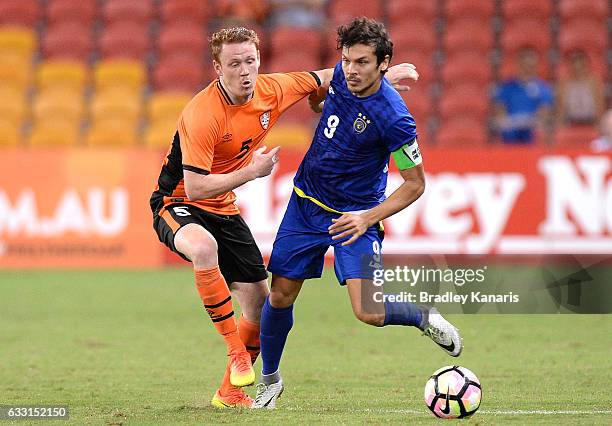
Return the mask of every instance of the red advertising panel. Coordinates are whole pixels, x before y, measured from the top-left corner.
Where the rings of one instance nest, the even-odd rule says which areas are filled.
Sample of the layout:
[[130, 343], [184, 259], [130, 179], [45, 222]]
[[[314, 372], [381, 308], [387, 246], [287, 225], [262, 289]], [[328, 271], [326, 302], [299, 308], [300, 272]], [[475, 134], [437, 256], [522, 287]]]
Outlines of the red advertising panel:
[[[386, 220], [385, 253], [450, 254], [612, 254], [612, 156], [605, 154], [595, 154], [585, 151], [552, 151], [533, 149], [450, 150], [426, 148], [423, 152], [427, 179], [426, 192], [414, 205]], [[0, 268], [92, 267], [136, 267], [159, 266], [178, 259], [159, 243], [152, 227], [148, 201], [157, 179], [163, 152], [138, 149], [90, 150], [86, 149], [45, 151], [4, 150], [0, 181]], [[251, 182], [236, 191], [241, 211], [265, 255], [269, 254], [276, 231], [292, 188], [293, 175], [303, 155], [301, 150], [284, 150], [273, 176]], [[392, 168], [389, 177], [389, 193], [399, 186], [403, 179]]]

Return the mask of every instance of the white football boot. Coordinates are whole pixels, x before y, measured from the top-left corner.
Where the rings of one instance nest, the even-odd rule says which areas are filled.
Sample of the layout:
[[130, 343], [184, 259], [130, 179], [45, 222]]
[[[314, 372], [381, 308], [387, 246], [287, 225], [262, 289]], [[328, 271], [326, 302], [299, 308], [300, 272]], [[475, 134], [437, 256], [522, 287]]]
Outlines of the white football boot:
[[462, 350], [462, 340], [459, 334], [458, 329], [442, 317], [442, 316], [435, 307], [431, 307], [426, 314], [427, 318], [423, 331], [423, 335], [427, 335], [429, 337], [449, 355], [455, 357], [459, 356]]
[[255, 399], [253, 403], [252, 408], [257, 409], [267, 408], [268, 409], [276, 409], [276, 400], [280, 397], [283, 392], [284, 388], [283, 384], [282, 379], [277, 382], [267, 385], [263, 383], [257, 383], [257, 390]]

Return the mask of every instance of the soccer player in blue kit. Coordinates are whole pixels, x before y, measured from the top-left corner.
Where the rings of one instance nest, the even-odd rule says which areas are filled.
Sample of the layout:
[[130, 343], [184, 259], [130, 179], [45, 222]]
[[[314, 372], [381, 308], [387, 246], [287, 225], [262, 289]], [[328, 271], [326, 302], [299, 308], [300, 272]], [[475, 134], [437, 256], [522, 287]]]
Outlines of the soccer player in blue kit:
[[[263, 369], [253, 408], [274, 408], [278, 397], [284, 389], [279, 367], [283, 349], [293, 322], [293, 304], [305, 279], [321, 277], [325, 253], [330, 245], [334, 247], [334, 269], [339, 282], [347, 287], [354, 314], [361, 321], [375, 326], [400, 325], [418, 327], [451, 356], [458, 356], [462, 348], [462, 341], [456, 328], [443, 318], [435, 309], [404, 302], [383, 302], [374, 309], [366, 308], [364, 287], [372, 284], [372, 271], [364, 267], [364, 259], [373, 259], [380, 254], [382, 238], [381, 221], [412, 204], [424, 192], [425, 182], [422, 160], [417, 143], [416, 125], [401, 97], [384, 77], [393, 54], [393, 45], [383, 25], [371, 19], [359, 18], [338, 29], [338, 45], [342, 50], [342, 62], [336, 65], [313, 140], [294, 178], [294, 189], [275, 240], [268, 269], [272, 274], [271, 292], [262, 309], [260, 338]], [[394, 159], [405, 182], [385, 200], [389, 157]], [[323, 98], [310, 98], [314, 110]]]

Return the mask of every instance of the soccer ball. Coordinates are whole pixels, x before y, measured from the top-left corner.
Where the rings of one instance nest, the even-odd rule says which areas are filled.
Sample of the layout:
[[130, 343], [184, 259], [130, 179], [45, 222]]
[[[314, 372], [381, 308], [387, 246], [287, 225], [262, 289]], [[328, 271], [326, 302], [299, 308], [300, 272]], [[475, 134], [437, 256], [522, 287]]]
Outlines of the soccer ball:
[[457, 366], [447, 366], [441, 368], [434, 372], [425, 385], [424, 395], [425, 403], [435, 416], [448, 419], [457, 418], [464, 418], [470, 416], [476, 412], [480, 405], [482, 392], [480, 382], [474, 373], [465, 367]]

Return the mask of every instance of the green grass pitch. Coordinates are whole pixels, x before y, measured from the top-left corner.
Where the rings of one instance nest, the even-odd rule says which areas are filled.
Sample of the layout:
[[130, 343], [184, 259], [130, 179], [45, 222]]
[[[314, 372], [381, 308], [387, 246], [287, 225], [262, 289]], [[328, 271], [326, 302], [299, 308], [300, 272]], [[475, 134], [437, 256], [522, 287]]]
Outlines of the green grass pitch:
[[178, 268], [158, 271], [2, 272], [0, 279], [0, 404], [68, 404], [72, 424], [297, 424], [330, 423], [353, 424], [439, 424], [423, 404], [423, 387], [429, 375], [439, 367], [457, 362], [476, 372], [483, 384], [483, 400], [480, 411], [466, 422], [472, 424], [610, 424], [612, 413], [611, 373], [612, 315], [455, 315], [450, 319], [461, 329], [466, 349], [459, 360], [452, 359], [414, 329], [399, 327], [374, 328], [360, 323], [353, 317], [345, 290], [337, 285], [331, 272], [305, 286], [296, 306], [294, 330], [290, 334], [282, 366], [286, 389], [277, 411], [259, 412], [214, 409], [208, 405], [225, 367], [224, 345], [214, 331], [194, 290], [191, 270]]

